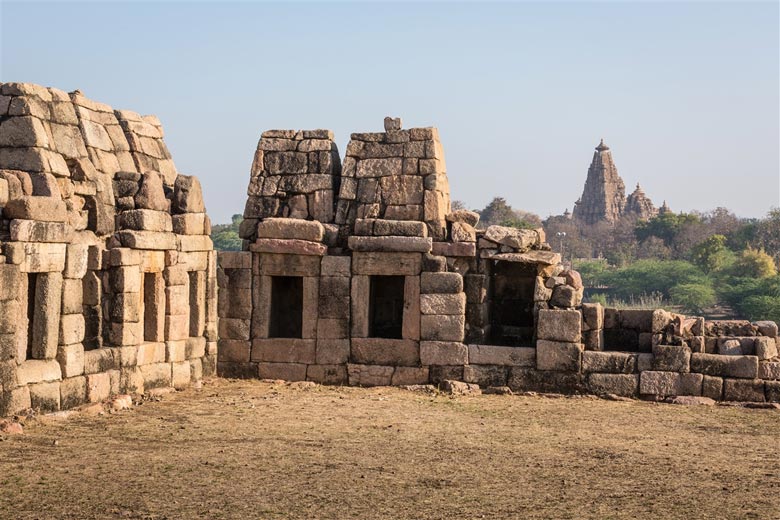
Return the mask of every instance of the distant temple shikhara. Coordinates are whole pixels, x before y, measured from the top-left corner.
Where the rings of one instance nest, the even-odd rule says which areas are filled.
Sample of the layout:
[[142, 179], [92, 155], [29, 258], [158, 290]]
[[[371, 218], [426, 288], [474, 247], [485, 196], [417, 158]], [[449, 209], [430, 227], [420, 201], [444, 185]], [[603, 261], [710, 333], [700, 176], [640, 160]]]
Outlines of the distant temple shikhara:
[[[573, 218], [585, 224], [594, 224], [600, 222], [614, 222], [625, 216], [638, 219], [647, 219], [660, 213], [638, 183], [634, 192], [626, 197], [625, 192], [625, 185], [617, 170], [609, 148], [601, 138], [591, 162], [582, 196], [575, 204], [573, 212]], [[669, 210], [664, 201], [664, 206], [660, 211]]]

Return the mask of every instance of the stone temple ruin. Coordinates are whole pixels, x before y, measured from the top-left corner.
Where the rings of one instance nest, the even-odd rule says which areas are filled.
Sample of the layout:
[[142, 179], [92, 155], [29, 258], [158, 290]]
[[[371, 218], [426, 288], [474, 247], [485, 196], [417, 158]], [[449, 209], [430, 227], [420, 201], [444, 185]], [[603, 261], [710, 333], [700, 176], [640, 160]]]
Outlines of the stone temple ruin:
[[492, 226], [479, 230], [477, 213], [451, 210], [444, 152], [436, 128], [401, 129], [400, 120], [385, 118], [385, 132], [352, 134], [342, 161], [330, 130], [271, 130], [263, 133], [254, 156], [241, 229], [243, 252], [213, 252], [209, 227], [198, 180], [178, 174], [163, 141], [159, 120], [90, 101], [80, 94], [11, 82], [0, 86], [0, 244], [0, 416], [31, 408], [55, 410], [157, 387], [184, 387], [208, 375], [314, 381], [323, 384], [376, 385], [436, 384], [452, 380], [524, 391], [609, 394], [634, 397], [704, 396], [719, 400], [780, 402], [780, 364], [776, 323], [706, 320], [655, 310], [616, 310], [582, 302], [583, 288], [578, 272], [567, 270], [545, 240], [544, 231]]
[[5, 83], [0, 86], [0, 204], [2, 208], [0, 276], [0, 416], [31, 407], [50, 411], [103, 400], [112, 394], [142, 392], [153, 387], [183, 387], [216, 371], [216, 257], [209, 237], [210, 229], [197, 179], [178, 174], [162, 139], [163, 131], [157, 118], [114, 109], [80, 95], [28, 84]]

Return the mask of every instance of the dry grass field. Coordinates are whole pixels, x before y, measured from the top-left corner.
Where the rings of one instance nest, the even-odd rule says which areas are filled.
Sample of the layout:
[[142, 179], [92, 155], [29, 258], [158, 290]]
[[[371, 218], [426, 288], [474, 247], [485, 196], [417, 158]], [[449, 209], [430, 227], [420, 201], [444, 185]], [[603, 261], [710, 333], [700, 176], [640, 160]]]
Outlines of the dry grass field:
[[388, 388], [366, 389], [271, 384], [254, 381], [209, 380], [202, 389], [167, 395], [159, 402], [146, 402], [131, 410], [104, 416], [77, 415], [66, 420], [28, 420], [25, 435], [4, 437], [0, 443], [0, 519], [229, 519], [279, 518], [378, 519], [493, 519], [516, 518], [586, 519], [628, 518], [685, 519], [780, 518], [780, 411], [608, 401], [588, 397], [494, 396], [449, 397]]

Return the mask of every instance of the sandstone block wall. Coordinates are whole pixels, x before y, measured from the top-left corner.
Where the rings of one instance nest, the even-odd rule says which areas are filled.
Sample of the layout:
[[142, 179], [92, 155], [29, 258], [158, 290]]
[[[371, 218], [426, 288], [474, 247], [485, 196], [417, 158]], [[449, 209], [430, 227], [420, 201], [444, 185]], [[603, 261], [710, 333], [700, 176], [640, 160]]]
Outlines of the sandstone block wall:
[[101, 400], [118, 393], [137, 392], [160, 386], [184, 387], [215, 371], [217, 335], [216, 257], [209, 238], [210, 228], [198, 180], [178, 174], [162, 139], [163, 131], [157, 118], [114, 109], [81, 95], [30, 84], [0, 83], [0, 299], [0, 417], [31, 407], [49, 412]]
[[[341, 169], [322, 186], [333, 187], [333, 213], [325, 210], [320, 218], [310, 211], [293, 211], [288, 193], [271, 179], [272, 189], [258, 196], [260, 183], [269, 183], [268, 153], [286, 153], [300, 161], [294, 171], [277, 171], [279, 179], [306, 179], [313, 164], [305, 161], [300, 146], [310, 136], [322, 136], [321, 147], [337, 155], [331, 132], [278, 130], [263, 133], [250, 180], [248, 208], [263, 208], [246, 219], [242, 228], [245, 251], [219, 254], [219, 373], [230, 376], [316, 381], [322, 383], [370, 386], [437, 383], [453, 379], [486, 386], [506, 386], [519, 391], [606, 393], [656, 399], [682, 394], [734, 400], [779, 400], [780, 375], [776, 324], [711, 323], [658, 310], [620, 310], [582, 303], [583, 285], [578, 272], [566, 269], [546, 242], [543, 230], [521, 230], [497, 226], [477, 231], [479, 215], [468, 211], [449, 212], [449, 191], [443, 152], [436, 128], [401, 129], [400, 120], [386, 118], [385, 132], [352, 134]], [[296, 325], [280, 335], [276, 321], [286, 321], [289, 314], [297, 316]], [[275, 289], [281, 283], [300, 297], [289, 299]]]
[[247, 191], [248, 196], [244, 212], [244, 222], [241, 228], [241, 237], [252, 243], [256, 237], [256, 224], [264, 218], [280, 217], [317, 221], [327, 226], [334, 239], [337, 234], [337, 227], [328, 225], [334, 223], [335, 197], [338, 192], [341, 178], [341, 163], [331, 130], [308, 130], [304, 131], [282, 130], [270, 130], [263, 133], [257, 147], [252, 165], [250, 181]]

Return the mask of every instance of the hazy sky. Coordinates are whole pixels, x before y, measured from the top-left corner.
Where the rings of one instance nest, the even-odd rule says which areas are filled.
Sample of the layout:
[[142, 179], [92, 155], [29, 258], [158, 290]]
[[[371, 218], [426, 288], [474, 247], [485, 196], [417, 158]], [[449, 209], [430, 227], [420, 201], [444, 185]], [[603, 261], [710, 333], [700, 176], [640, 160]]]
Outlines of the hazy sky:
[[132, 3], [12, 2], [1, 0], [0, 79], [82, 90], [87, 96], [115, 107], [159, 115], [179, 172], [200, 176], [212, 221], [221, 222], [243, 209], [251, 161], [261, 130], [273, 128], [331, 128], [343, 154], [350, 132], [380, 131], [384, 115], [402, 116], [405, 126], [437, 126], [446, 152], [452, 197], [478, 209], [499, 194], [514, 206], [547, 216], [571, 207], [581, 193], [594, 146], [604, 136], [630, 193], [638, 181], [659, 206], [664, 198], [675, 211], [727, 206], [741, 216], [761, 216], [780, 203], [780, 14], [778, 3], [452, 3], [316, 3], [136, 2]]

